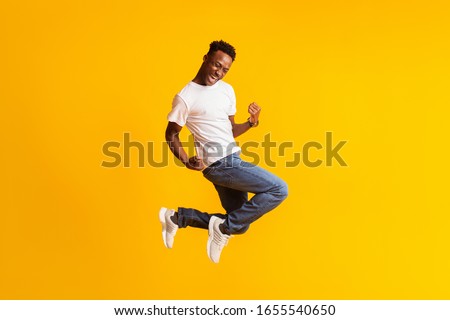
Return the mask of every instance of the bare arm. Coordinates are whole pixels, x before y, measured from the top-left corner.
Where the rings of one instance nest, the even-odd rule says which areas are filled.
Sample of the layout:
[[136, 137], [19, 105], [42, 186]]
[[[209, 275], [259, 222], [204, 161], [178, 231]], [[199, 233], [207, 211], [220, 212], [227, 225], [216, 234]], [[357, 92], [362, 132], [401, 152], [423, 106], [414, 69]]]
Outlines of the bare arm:
[[253, 102], [249, 105], [248, 110], [250, 116], [249, 120], [243, 123], [239, 124], [235, 123], [234, 116], [229, 116], [229, 119], [232, 125], [233, 137], [237, 137], [249, 130], [251, 127], [256, 126], [259, 122], [259, 117], [261, 109], [257, 104]]
[[204, 165], [201, 159], [196, 156], [189, 158], [185, 151], [179, 138], [179, 133], [181, 130], [183, 128], [174, 122], [168, 122], [165, 134], [166, 140], [168, 144], [170, 149], [176, 158], [178, 158], [188, 169], [197, 170], [203, 170]]

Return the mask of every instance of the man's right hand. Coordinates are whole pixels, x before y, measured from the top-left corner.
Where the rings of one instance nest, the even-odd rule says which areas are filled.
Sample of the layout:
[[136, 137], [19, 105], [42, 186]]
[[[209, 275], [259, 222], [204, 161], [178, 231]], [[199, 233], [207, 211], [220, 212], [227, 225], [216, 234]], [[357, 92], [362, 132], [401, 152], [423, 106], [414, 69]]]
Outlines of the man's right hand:
[[202, 159], [196, 156], [194, 156], [190, 158], [189, 159], [185, 164], [188, 169], [199, 171], [203, 170], [205, 166], [203, 163]]

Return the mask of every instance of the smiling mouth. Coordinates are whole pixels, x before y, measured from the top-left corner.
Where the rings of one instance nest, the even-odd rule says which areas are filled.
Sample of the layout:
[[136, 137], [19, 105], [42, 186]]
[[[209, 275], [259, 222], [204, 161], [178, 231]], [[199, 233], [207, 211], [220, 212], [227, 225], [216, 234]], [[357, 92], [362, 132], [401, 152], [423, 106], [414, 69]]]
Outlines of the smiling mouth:
[[211, 77], [209, 78], [213, 80], [213, 82], [217, 82], [218, 80], [219, 79], [211, 75], [208, 77]]

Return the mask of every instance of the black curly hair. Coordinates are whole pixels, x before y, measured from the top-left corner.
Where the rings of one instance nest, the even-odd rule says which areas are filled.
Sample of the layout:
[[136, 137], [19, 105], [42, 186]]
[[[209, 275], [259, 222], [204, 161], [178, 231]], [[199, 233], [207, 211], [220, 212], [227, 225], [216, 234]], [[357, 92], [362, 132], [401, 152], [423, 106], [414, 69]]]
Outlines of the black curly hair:
[[211, 53], [213, 53], [219, 50], [222, 51], [228, 55], [232, 58], [232, 61], [234, 61], [236, 56], [235, 48], [233, 46], [226, 42], [222, 40], [218, 41], [214, 41], [210, 43], [210, 48], [208, 52], [208, 56]]

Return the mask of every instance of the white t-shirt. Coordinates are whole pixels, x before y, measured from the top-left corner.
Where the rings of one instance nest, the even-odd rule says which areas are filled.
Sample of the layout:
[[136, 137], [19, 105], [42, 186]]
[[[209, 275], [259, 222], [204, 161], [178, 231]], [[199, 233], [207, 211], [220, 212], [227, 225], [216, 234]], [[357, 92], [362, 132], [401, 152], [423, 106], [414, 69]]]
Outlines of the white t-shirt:
[[228, 117], [236, 114], [236, 99], [234, 91], [231, 85], [220, 80], [211, 86], [203, 86], [191, 81], [175, 96], [172, 105], [172, 109], [168, 116], [168, 120], [182, 126], [186, 125], [194, 137], [197, 155], [201, 158], [206, 166], [208, 166], [218, 160], [240, 150], [237, 146], [232, 133], [232, 125]]

